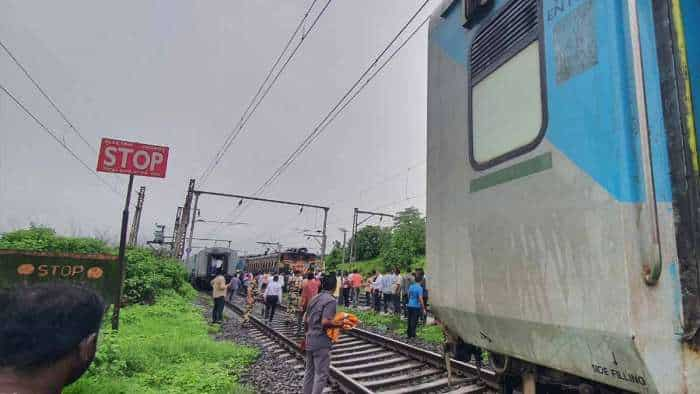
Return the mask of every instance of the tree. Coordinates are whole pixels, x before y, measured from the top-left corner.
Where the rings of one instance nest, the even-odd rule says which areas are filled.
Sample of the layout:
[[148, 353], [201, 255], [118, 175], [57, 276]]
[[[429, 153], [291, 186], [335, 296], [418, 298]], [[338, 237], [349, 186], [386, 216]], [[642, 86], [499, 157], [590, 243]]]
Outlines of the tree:
[[386, 266], [396, 266], [407, 270], [414, 261], [416, 257], [425, 254], [425, 220], [418, 209], [414, 207], [410, 207], [397, 213], [394, 219], [394, 226], [391, 233], [390, 241], [382, 251], [382, 257]]
[[383, 228], [378, 226], [367, 226], [357, 231], [357, 232], [351, 242], [355, 242], [356, 254], [357, 260], [368, 260], [379, 256], [382, 250], [389, 241], [391, 234], [391, 230], [387, 228]]
[[333, 242], [333, 246], [331, 252], [326, 257], [325, 262], [326, 270], [331, 271], [335, 270], [337, 266], [343, 262], [342, 259], [344, 254], [343, 252], [343, 248], [340, 242], [337, 240]]

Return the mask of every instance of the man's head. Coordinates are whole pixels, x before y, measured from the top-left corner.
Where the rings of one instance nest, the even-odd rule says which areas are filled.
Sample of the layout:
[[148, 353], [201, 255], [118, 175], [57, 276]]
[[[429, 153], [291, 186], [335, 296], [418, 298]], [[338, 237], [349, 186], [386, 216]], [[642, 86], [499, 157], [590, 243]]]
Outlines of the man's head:
[[333, 275], [323, 275], [321, 278], [321, 289], [323, 290], [330, 291], [334, 291], [336, 287], [337, 283], [337, 278]]
[[0, 290], [0, 314], [3, 318], [0, 327], [0, 373], [11, 373], [22, 379], [30, 381], [38, 376], [52, 376], [56, 381], [52, 384], [64, 386], [76, 380], [87, 370], [95, 355], [97, 336], [105, 309], [102, 299], [92, 290], [61, 282], [52, 282], [26, 286], [18, 286], [11, 289]]

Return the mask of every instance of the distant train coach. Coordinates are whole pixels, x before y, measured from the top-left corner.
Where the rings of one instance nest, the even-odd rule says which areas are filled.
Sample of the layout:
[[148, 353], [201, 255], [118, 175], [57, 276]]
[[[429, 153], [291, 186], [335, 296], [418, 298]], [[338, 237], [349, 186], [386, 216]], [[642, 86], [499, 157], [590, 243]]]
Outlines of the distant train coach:
[[307, 248], [291, 248], [282, 252], [278, 252], [267, 254], [246, 256], [242, 257], [244, 269], [249, 272], [305, 272], [311, 270], [315, 270], [318, 262], [318, 256], [313, 253], [309, 253]]
[[196, 288], [205, 289], [210, 288], [210, 281], [213, 279], [218, 268], [222, 268], [227, 280], [235, 274], [239, 260], [236, 251], [228, 248], [216, 247], [203, 249], [195, 254], [190, 256], [185, 262], [192, 283]]
[[431, 16], [428, 44], [427, 179], [427, 266], [432, 310], [453, 336], [460, 355], [475, 353], [475, 348], [487, 348], [506, 392], [579, 393], [700, 393], [700, 171], [696, 125], [700, 106], [700, 0], [451, 0]]

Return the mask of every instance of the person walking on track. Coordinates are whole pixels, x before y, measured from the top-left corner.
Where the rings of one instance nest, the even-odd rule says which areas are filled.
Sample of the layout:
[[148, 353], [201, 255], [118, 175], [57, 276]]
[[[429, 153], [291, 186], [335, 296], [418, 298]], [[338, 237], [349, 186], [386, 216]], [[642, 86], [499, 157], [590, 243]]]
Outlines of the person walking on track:
[[250, 280], [249, 284], [247, 288], [247, 292], [246, 305], [243, 317], [243, 325], [247, 325], [250, 320], [250, 316], [253, 311], [254, 305], [255, 305], [255, 301], [259, 294], [258, 285], [254, 275]]
[[425, 307], [423, 299], [423, 288], [419, 282], [422, 279], [419, 274], [415, 279], [415, 282], [412, 277], [407, 280], [410, 282], [407, 293], [408, 294], [407, 311], [408, 316], [407, 331], [407, 337], [412, 338], [416, 337], [416, 330], [419, 318], [425, 314]]
[[272, 323], [274, 315], [275, 310], [282, 297], [282, 286], [279, 280], [279, 275], [274, 275], [271, 282], [268, 285], [265, 291], [264, 296], [266, 306], [268, 321]]
[[301, 288], [301, 278], [297, 273], [293, 273], [290, 277], [288, 281], [288, 291], [289, 299], [287, 311], [288, 311], [288, 324], [297, 324], [297, 333], [301, 332], [301, 319], [299, 311], [300, 296]]
[[239, 288], [241, 283], [240, 280], [237, 275], [234, 275], [231, 279], [228, 285], [228, 289], [229, 291], [228, 296], [229, 302], [233, 301], [234, 296], [237, 292]]
[[223, 311], [227, 288], [225, 277], [223, 275], [223, 270], [219, 267], [216, 271], [216, 275], [210, 283], [212, 287], [212, 295], [214, 303], [212, 314], [212, 323], [221, 323], [223, 319]]
[[321, 284], [322, 291], [309, 302], [305, 316], [305, 350], [306, 358], [303, 390], [303, 394], [321, 394], [328, 383], [330, 363], [330, 352], [332, 343], [326, 332], [326, 328], [342, 327], [343, 323], [334, 321], [337, 303], [332, 294], [336, 286], [336, 277], [332, 274], [323, 276]]

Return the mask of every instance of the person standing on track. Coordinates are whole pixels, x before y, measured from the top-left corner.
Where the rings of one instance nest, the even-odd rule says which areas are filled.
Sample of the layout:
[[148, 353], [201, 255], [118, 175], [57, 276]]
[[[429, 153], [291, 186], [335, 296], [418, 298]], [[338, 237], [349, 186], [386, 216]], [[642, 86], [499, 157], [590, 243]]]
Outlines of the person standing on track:
[[346, 307], [349, 307], [350, 303], [351, 291], [351, 281], [350, 277], [347, 272], [343, 272], [342, 291], [343, 296], [343, 300], [342, 304]]
[[231, 279], [228, 285], [229, 295], [228, 293], [228, 298], [230, 302], [233, 301], [234, 296], [238, 290], [240, 286], [241, 283], [239, 277], [238, 279], [238, 275], [234, 275]]
[[312, 298], [317, 295], [319, 291], [320, 283], [318, 279], [316, 279], [313, 273], [308, 273], [305, 282], [302, 286], [300, 308], [301, 306], [301, 316], [305, 313], [308, 305]]
[[367, 278], [365, 282], [364, 290], [366, 299], [366, 306], [369, 307], [371, 306], [372, 292], [372, 285], [374, 281], [376, 275], [376, 271], [372, 271], [372, 275]]
[[373, 294], [374, 308], [375, 312], [379, 314], [381, 307], [381, 299], [383, 294], [382, 289], [382, 274], [377, 271], [372, 287]]
[[391, 270], [387, 270], [387, 272], [382, 276], [381, 283], [383, 298], [383, 311], [385, 314], [388, 313], [389, 305], [393, 303], [394, 288], [395, 276]]
[[423, 299], [423, 288], [419, 283], [422, 278], [419, 274], [414, 282], [410, 277], [409, 280], [410, 284], [408, 288], [408, 292], [407, 312], [408, 316], [407, 331], [407, 338], [416, 338], [416, 330], [418, 322], [420, 316], [425, 315], [425, 305]]
[[401, 283], [400, 288], [401, 302], [405, 318], [407, 319], [408, 317], [407, 302], [408, 304], [408, 291], [409, 287], [415, 280], [415, 275], [411, 272], [409, 268], [405, 274], [401, 276]]
[[250, 316], [253, 311], [256, 299], [259, 293], [257, 281], [255, 276], [252, 276], [249, 282], [247, 289], [246, 307], [244, 312], [242, 325], [247, 325], [250, 320]]
[[216, 276], [212, 279], [210, 283], [212, 288], [212, 295], [214, 303], [212, 314], [212, 323], [221, 323], [223, 319], [223, 313], [224, 303], [226, 296], [227, 284], [221, 267], [216, 269]]
[[271, 282], [268, 285], [265, 291], [264, 296], [266, 306], [268, 321], [272, 323], [274, 315], [275, 310], [282, 297], [282, 286], [279, 280], [279, 275], [274, 275]]
[[351, 277], [352, 295], [353, 303], [353, 307], [357, 307], [359, 302], [360, 290], [362, 286], [363, 279], [361, 273], [360, 275], [359, 270], [355, 269]]
[[394, 281], [392, 285], [393, 293], [392, 299], [393, 301], [393, 313], [399, 317], [401, 310], [401, 282], [402, 278], [399, 267], [394, 269]]
[[325, 330], [329, 328], [342, 327], [343, 322], [334, 322], [336, 311], [337, 303], [332, 294], [336, 286], [336, 277], [331, 274], [322, 278], [322, 291], [309, 302], [305, 317], [305, 348], [306, 358], [303, 390], [303, 394], [321, 394], [328, 382], [330, 363], [330, 352], [332, 343]]
[[298, 334], [301, 330], [301, 318], [299, 313], [299, 309], [301, 286], [301, 280], [297, 273], [293, 273], [289, 278], [288, 283], [288, 291], [289, 299], [287, 311], [289, 312], [288, 324], [294, 324], [296, 321], [297, 327], [296, 331]]

